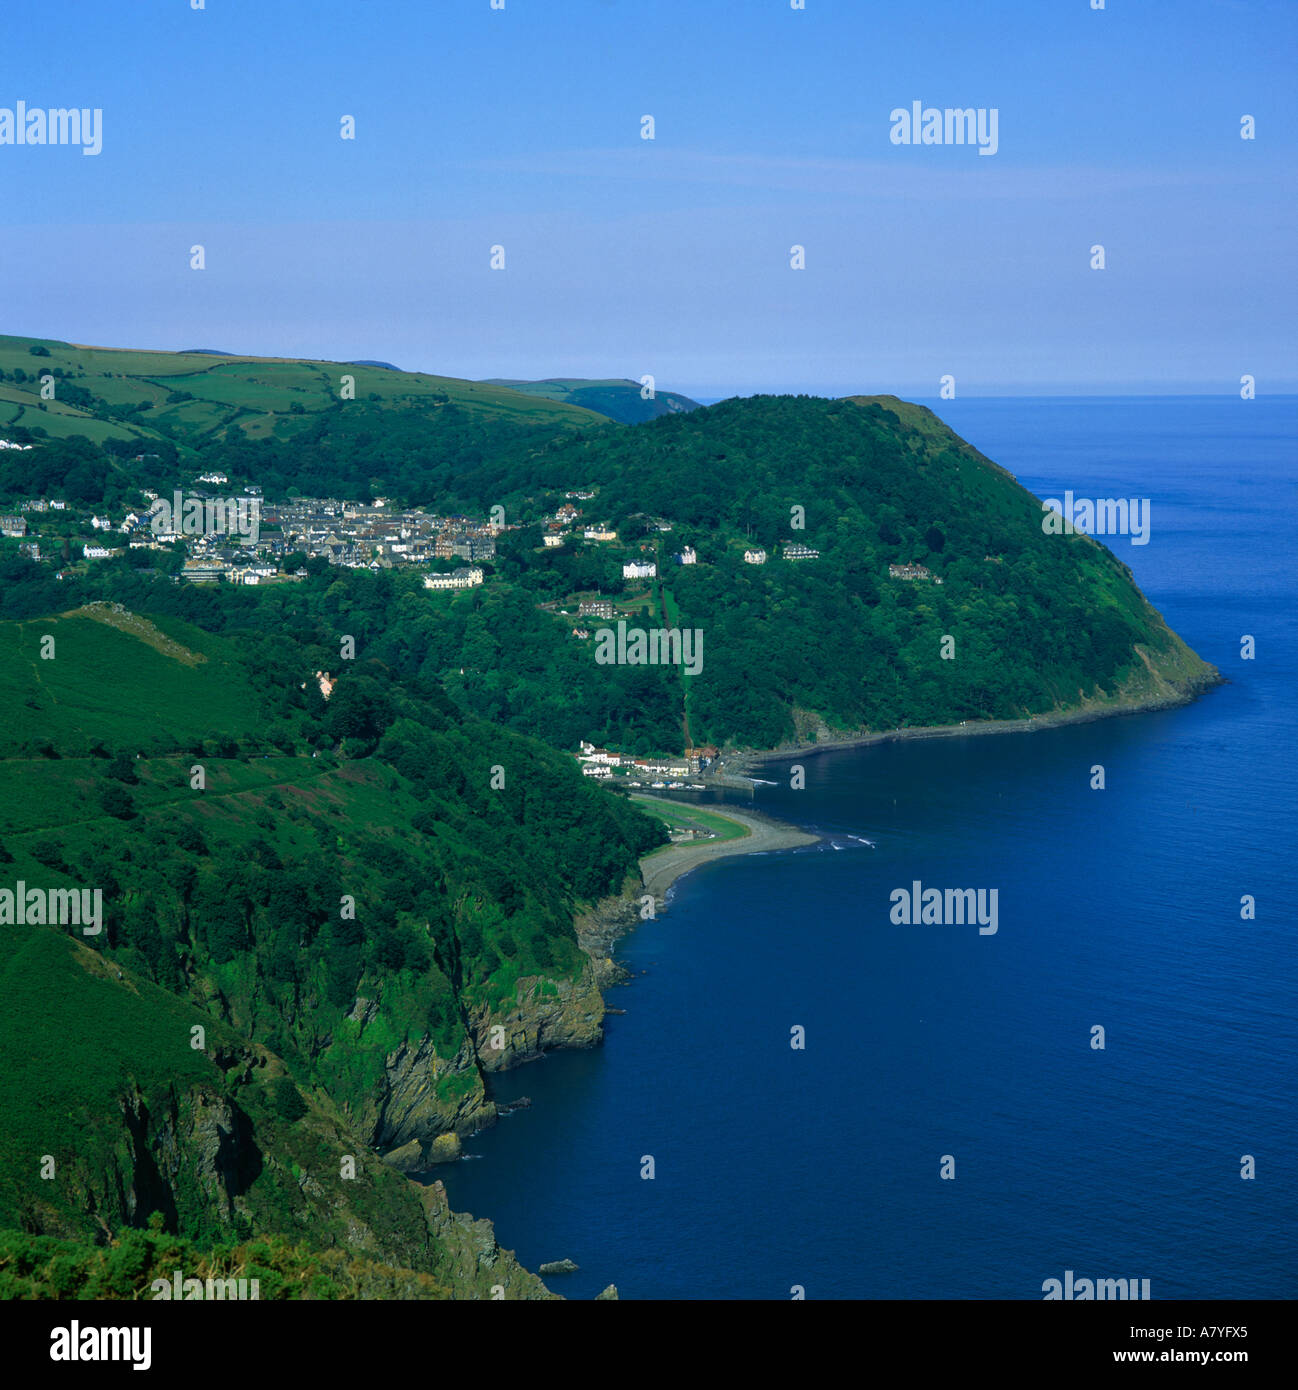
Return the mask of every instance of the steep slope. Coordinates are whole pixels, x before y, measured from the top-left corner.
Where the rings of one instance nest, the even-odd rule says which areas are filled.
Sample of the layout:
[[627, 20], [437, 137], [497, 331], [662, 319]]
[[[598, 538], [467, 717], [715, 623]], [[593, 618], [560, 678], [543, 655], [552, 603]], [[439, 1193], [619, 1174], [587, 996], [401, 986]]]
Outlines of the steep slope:
[[[678, 624], [703, 634], [702, 669], [692, 675], [664, 667], [633, 667], [644, 686], [641, 727], [667, 748], [663, 706], [695, 741], [770, 748], [795, 738], [1115, 709], [1188, 698], [1219, 678], [1167, 628], [1114, 550], [1087, 536], [1046, 534], [1041, 502], [922, 407], [799, 397], [762, 397], [728, 402], [633, 428], [562, 439], [512, 469], [514, 497], [552, 504], [576, 478], [599, 488], [588, 513], [619, 534], [616, 545], [541, 547], [539, 529], [512, 533], [499, 548], [497, 570], [510, 584], [564, 607], [593, 590], [611, 598], [634, 625]], [[454, 622], [445, 621], [435, 635], [439, 674], [465, 706], [491, 705], [505, 718], [534, 717], [541, 732], [569, 740], [574, 722], [584, 719], [585, 737], [625, 742], [601, 701], [616, 668], [596, 665], [592, 645], [563, 656], [564, 629], [552, 640], [568, 697], [565, 718], [549, 714], [550, 690], [543, 676], [529, 692], [516, 682], [503, 706], [490, 671], [468, 662]], [[541, 625], [520, 611], [492, 625], [501, 650], [531, 650], [542, 643]], [[632, 559], [654, 561], [658, 573], [650, 580], [624, 580], [622, 565]], [[689, 547], [698, 563], [673, 563]]]
[[[263, 1241], [230, 1260], [270, 1264], [271, 1297], [327, 1296], [300, 1281], [332, 1275], [334, 1296], [359, 1296], [365, 1288], [401, 1297], [490, 1297], [493, 1283], [509, 1298], [548, 1296], [543, 1285], [496, 1245], [486, 1223], [468, 1223], [449, 1211], [439, 1189], [418, 1189], [376, 1159], [321, 1090], [295, 1086], [278, 1057], [248, 1043], [220, 1022], [52, 927], [0, 927], [0, 1044], [7, 1059], [0, 1084], [0, 1225], [78, 1243], [26, 1245], [26, 1270], [36, 1275], [43, 1260], [59, 1258], [43, 1277], [45, 1296], [127, 1296], [126, 1291], [95, 1288], [106, 1267], [86, 1249], [151, 1223], [164, 1260], [185, 1259], [185, 1271], [198, 1275], [239, 1241]], [[25, 1270], [20, 1256], [5, 1263], [8, 1279]], [[137, 1294], [146, 1262], [132, 1272]], [[0, 1247], [13, 1246], [15, 1236], [0, 1234]]]
[[[102, 1240], [161, 1211], [168, 1231], [208, 1244], [272, 1233], [434, 1275], [456, 1294], [484, 1293], [490, 1281], [529, 1295], [544, 1291], [495, 1248], [489, 1229], [451, 1214], [435, 1189], [416, 1189], [377, 1159], [416, 1169], [494, 1116], [482, 1075], [550, 1047], [598, 1043], [603, 1015], [595, 962], [578, 946], [572, 919], [581, 905], [620, 887], [661, 833], [631, 807], [585, 784], [570, 761], [532, 741], [457, 713], [438, 691], [404, 685], [373, 660], [337, 676], [327, 701], [314, 674], [328, 658], [298, 619], [296, 635], [229, 630], [220, 637], [167, 616], [93, 607], [0, 628], [0, 688], [19, 715], [0, 737], [0, 852], [10, 909], [0, 915], [0, 1044], [15, 1060], [0, 1083], [0, 1226]], [[15, 920], [17, 888], [101, 893], [102, 931], [93, 935]]]

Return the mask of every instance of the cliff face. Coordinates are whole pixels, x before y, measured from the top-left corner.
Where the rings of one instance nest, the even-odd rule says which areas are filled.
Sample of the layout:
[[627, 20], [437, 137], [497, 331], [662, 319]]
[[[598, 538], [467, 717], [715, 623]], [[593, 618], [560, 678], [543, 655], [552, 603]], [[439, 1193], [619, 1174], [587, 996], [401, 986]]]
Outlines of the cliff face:
[[467, 1135], [495, 1123], [496, 1106], [487, 1099], [474, 1048], [469, 1040], [452, 1056], [441, 1056], [432, 1040], [426, 1036], [416, 1042], [406, 1041], [385, 1057], [383, 1075], [374, 1095], [367, 1099], [357, 1118], [360, 1129], [377, 1149], [384, 1152], [407, 1148], [413, 1143], [425, 1149], [443, 1134]]
[[520, 977], [513, 996], [500, 1004], [479, 1003], [466, 1008], [465, 1023], [470, 1039], [453, 1058], [441, 1057], [429, 1039], [405, 1044], [387, 1056], [380, 1093], [359, 1117], [362, 1127], [389, 1165], [407, 1173], [459, 1157], [459, 1138], [496, 1123], [497, 1107], [486, 1095], [484, 1077], [531, 1061], [556, 1048], [590, 1048], [602, 1043], [605, 1008], [601, 991], [626, 976], [612, 958], [613, 943], [635, 923], [642, 886], [637, 875], [628, 877], [621, 892], [583, 909], [574, 920], [577, 939], [586, 957], [575, 980], [530, 976]]
[[420, 1191], [429, 1229], [441, 1250], [435, 1272], [449, 1283], [459, 1297], [512, 1301], [558, 1299], [538, 1277], [522, 1267], [512, 1253], [498, 1246], [491, 1221], [451, 1211], [441, 1182], [437, 1181]]
[[238, 1058], [232, 1093], [208, 1084], [147, 1094], [132, 1084], [121, 1096], [118, 1118], [102, 1122], [95, 1138], [106, 1144], [100, 1153], [91, 1142], [75, 1162], [62, 1164], [39, 1201], [27, 1204], [23, 1224], [31, 1231], [75, 1240], [95, 1230], [102, 1241], [123, 1227], [144, 1228], [154, 1212], [161, 1212], [167, 1230], [233, 1242], [267, 1229], [311, 1239], [311, 1244], [435, 1278], [456, 1298], [523, 1299], [554, 1297], [540, 1280], [497, 1244], [491, 1222], [451, 1211], [440, 1183], [425, 1189], [394, 1173], [361, 1144], [321, 1093], [301, 1094], [303, 1112], [290, 1121], [276, 1115], [267, 1085], [283, 1075], [282, 1063], [262, 1050], [249, 1048]]
[[553, 980], [542, 977], [525, 977], [519, 979], [514, 998], [496, 1007], [480, 1005], [468, 1012], [468, 1022], [479, 1065], [484, 1072], [501, 1071], [539, 1057], [543, 1052], [557, 1048], [585, 1048], [597, 1045], [603, 1038], [604, 1005], [591, 960], [587, 959], [577, 980]]
[[421, 1172], [435, 1163], [459, 1158], [459, 1139], [496, 1123], [497, 1107], [485, 1094], [484, 1076], [531, 1060], [556, 1047], [591, 1047], [602, 1041], [603, 1002], [592, 961], [586, 960], [578, 979], [569, 981], [527, 976], [519, 980], [513, 998], [495, 1007], [483, 1003], [466, 1011], [467, 1041], [454, 1057], [441, 1057], [429, 1038], [403, 1045], [387, 1057], [379, 1097], [362, 1113], [361, 1126], [389, 1165], [403, 1172]]

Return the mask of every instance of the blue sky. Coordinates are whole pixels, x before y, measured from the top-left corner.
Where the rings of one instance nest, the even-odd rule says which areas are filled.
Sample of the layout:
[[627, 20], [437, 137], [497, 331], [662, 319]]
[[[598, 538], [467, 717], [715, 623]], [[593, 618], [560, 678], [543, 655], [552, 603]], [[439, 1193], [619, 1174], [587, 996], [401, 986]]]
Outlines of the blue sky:
[[[1298, 391], [1298, 199], [1298, 3], [1239, 0], [1041, 0], [943, 0], [897, 4], [810, 0], [797, 12], [784, 0], [504, 0], [310, 0], [139, 0], [99, 7], [68, 0], [0, 13], [0, 107], [102, 107], [103, 153], [0, 144], [0, 329], [108, 345], [389, 360], [403, 367], [461, 376], [655, 376], [660, 387], [702, 397], [759, 391], [876, 392], [932, 397], [947, 373], [960, 393], [1231, 391], [1251, 372], [1260, 394]], [[890, 111], [912, 105], [997, 108], [999, 150], [892, 144]], [[194, 243], [206, 247], [207, 270], [188, 268]], [[1241, 115], [1256, 118], [1257, 139], [1239, 139]], [[805, 246], [806, 270], [789, 269], [792, 245]], [[1090, 269], [1092, 244], [1105, 245], [1107, 268]], [[356, 118], [356, 140], [339, 139], [342, 115]], [[489, 268], [492, 245], [505, 246], [506, 270]], [[642, 115], [655, 117], [655, 140], [640, 139]]]

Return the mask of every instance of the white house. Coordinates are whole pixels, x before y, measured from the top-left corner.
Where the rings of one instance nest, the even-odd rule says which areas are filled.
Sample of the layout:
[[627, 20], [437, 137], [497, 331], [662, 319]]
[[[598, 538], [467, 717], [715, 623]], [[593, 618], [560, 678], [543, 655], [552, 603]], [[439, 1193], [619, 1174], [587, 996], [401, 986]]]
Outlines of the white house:
[[765, 549], [757, 549], [746, 549], [743, 557], [745, 562], [749, 564], [764, 564], [768, 558]]
[[656, 577], [657, 571], [656, 562], [644, 561], [633, 561], [623, 564], [622, 571], [624, 579], [639, 579]]
[[457, 569], [449, 574], [436, 574], [424, 576], [424, 585], [425, 589], [463, 589], [482, 584], [484, 579], [483, 570], [479, 567]]
[[585, 741], [580, 741], [581, 752], [576, 755], [580, 761], [605, 765], [612, 767], [620, 766], [622, 762], [622, 756], [607, 749], [599, 748]]

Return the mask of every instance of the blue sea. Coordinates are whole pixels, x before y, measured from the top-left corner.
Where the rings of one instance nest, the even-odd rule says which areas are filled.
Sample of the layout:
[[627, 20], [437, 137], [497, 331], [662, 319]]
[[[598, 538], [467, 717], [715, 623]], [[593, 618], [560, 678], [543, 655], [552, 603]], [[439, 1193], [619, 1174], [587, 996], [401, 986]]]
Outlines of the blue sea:
[[[454, 1207], [488, 1217], [527, 1266], [570, 1257], [581, 1272], [548, 1281], [557, 1292], [582, 1299], [615, 1282], [622, 1298], [806, 1298], [1039, 1299], [1048, 1278], [1148, 1278], [1153, 1299], [1298, 1297], [1298, 914], [1295, 910], [1295, 561], [1298, 398], [976, 399], [928, 404], [1038, 496], [1149, 497], [1150, 544], [1109, 543], [1171, 626], [1231, 681], [1187, 707], [1032, 734], [905, 743], [805, 757], [806, 789], [790, 789], [789, 760], [769, 765], [752, 804], [825, 835], [816, 847], [704, 865], [674, 885], [668, 910], [619, 945], [635, 981], [613, 992], [604, 1048], [554, 1056], [494, 1080], [495, 1095], [534, 1102], [467, 1144], [468, 1159], [440, 1169]], [[890, 892], [912, 884], [999, 889], [998, 929], [890, 923]], [[1094, 764], [1105, 768], [1106, 789], [1090, 789]], [[1241, 659], [1242, 635], [1255, 638], [1255, 659]], [[805, 1028], [805, 1051], [789, 1046], [793, 1027]], [[1255, 919], [1241, 918], [1242, 896], [1256, 899]]]

